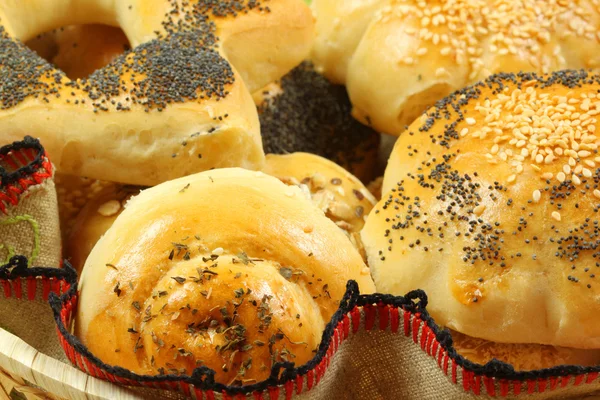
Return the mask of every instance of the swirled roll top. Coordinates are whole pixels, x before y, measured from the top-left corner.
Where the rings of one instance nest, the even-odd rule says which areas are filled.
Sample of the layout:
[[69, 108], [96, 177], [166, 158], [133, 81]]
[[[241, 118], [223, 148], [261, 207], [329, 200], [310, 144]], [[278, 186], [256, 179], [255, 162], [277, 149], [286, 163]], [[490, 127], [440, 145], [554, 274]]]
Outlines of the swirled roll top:
[[[309, 9], [299, 0], [210, 2], [194, 1], [181, 3], [174, 0], [136, 0], [127, 2], [27, 0], [0, 4], [0, 73], [5, 83], [0, 88], [0, 119], [7, 142], [28, 134], [41, 138], [59, 171], [103, 180], [141, 185], [153, 185], [171, 179], [208, 169], [233, 166], [259, 170], [264, 163], [258, 118], [250, 93], [279, 78], [303, 59], [309, 51], [312, 39], [313, 19]], [[38, 34], [60, 26], [87, 23], [99, 23], [121, 27], [133, 48], [84, 79], [72, 80], [21, 43]]]
[[547, 75], [521, 74], [495, 75], [484, 81], [453, 94], [431, 108], [400, 137], [391, 155], [384, 179], [382, 200], [373, 209], [361, 234], [378, 291], [400, 294], [416, 288], [424, 289], [429, 295], [428, 310], [437, 322], [464, 334], [500, 343], [533, 343], [576, 348], [600, 348], [600, 325], [597, 320], [600, 309], [600, 264], [598, 259], [600, 195], [600, 163], [597, 130], [600, 125], [600, 75], [579, 71], [564, 71]]
[[191, 372], [195, 366], [205, 365], [215, 369], [219, 381], [227, 383], [247, 383], [266, 378], [274, 362], [287, 360], [301, 364], [311, 358], [325, 324], [335, 311], [348, 279], [357, 279], [362, 291], [371, 292], [374, 288], [368, 269], [346, 236], [308, 200], [298, 187], [287, 186], [272, 176], [240, 169], [221, 169], [198, 174], [165, 183], [144, 191], [134, 197], [94, 248], [86, 262], [81, 279], [81, 299], [76, 329], [84, 344], [105, 362], [122, 366], [136, 372], [149, 374]]

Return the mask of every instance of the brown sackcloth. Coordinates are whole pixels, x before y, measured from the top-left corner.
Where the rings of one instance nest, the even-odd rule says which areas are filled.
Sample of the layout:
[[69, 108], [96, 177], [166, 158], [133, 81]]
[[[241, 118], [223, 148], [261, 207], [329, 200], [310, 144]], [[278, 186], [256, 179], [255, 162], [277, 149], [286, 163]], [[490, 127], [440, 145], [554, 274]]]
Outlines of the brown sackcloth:
[[[61, 258], [61, 244], [56, 192], [53, 180], [53, 167], [43, 152], [43, 148], [36, 149], [33, 145], [1, 155], [0, 166], [4, 165], [7, 172], [13, 172], [15, 164], [21, 168], [29, 166], [33, 168], [30, 173], [20, 176], [19, 180], [1, 183], [0, 193], [16, 198], [16, 205], [9, 201], [3, 201], [4, 206], [0, 211], [0, 265], [5, 263], [10, 255], [22, 255], [27, 257], [30, 266], [59, 268]], [[8, 298], [0, 289], [0, 327], [16, 335], [41, 352], [64, 361], [66, 358], [55, 333], [55, 324], [47, 302], [39, 301], [21, 301], [12, 297]], [[43, 289], [38, 285], [38, 292]], [[15, 189], [22, 193], [16, 194]]]

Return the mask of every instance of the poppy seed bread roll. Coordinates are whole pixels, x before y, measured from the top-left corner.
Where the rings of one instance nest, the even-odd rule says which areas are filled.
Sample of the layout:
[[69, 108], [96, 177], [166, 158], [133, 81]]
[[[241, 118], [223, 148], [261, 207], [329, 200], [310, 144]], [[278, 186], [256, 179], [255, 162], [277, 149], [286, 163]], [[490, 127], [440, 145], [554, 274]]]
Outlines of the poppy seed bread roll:
[[600, 38], [597, 34], [600, 24], [600, 9], [595, 1], [497, 0], [492, 2], [485, 0], [362, 0], [314, 0], [312, 6], [317, 19], [317, 36], [312, 58], [318, 70], [337, 83], [345, 84], [354, 107], [353, 114], [357, 119], [380, 132], [398, 135], [424, 111], [446, 95], [495, 73], [527, 72], [546, 73], [562, 69], [595, 68], [600, 67]]
[[455, 93], [439, 102], [414, 123], [396, 142], [385, 173], [381, 200], [369, 215], [361, 235], [378, 292], [401, 294], [417, 288], [425, 290], [429, 297], [428, 310], [437, 323], [470, 336], [500, 343], [528, 343], [586, 349], [600, 349], [600, 262], [599, 258], [600, 164], [597, 130], [600, 125], [600, 76], [583, 71], [563, 71], [546, 75], [524, 74], [494, 75], [484, 81]]
[[258, 107], [264, 149], [265, 153], [284, 154], [299, 152], [313, 153], [331, 160], [344, 168], [365, 182], [373, 178], [375, 173], [380, 135], [357, 121], [351, 115], [351, 106], [345, 87], [331, 83], [314, 69], [312, 63], [305, 61], [287, 74], [280, 80], [264, 88], [253, 95]]
[[86, 262], [81, 278], [81, 295], [76, 322], [76, 333], [85, 345], [104, 362], [144, 374], [173, 373], [191, 373], [196, 366], [204, 365], [216, 370], [216, 381], [233, 384], [253, 383], [268, 378], [273, 361], [290, 361], [300, 365], [312, 357], [326, 323], [334, 313], [344, 293], [348, 278], [356, 280], [363, 292], [372, 292], [374, 288], [368, 269], [346, 236], [312, 204], [297, 187], [287, 186], [275, 178], [262, 173], [238, 169], [220, 169], [180, 178], [143, 191], [133, 198], [94, 248]]
[[[77, 2], [66, 0], [24, 0], [17, 2], [0, 2], [0, 76], [4, 77], [0, 90], [0, 120], [5, 141], [17, 140], [27, 134], [41, 139], [58, 170], [62, 173], [115, 182], [146, 186], [205, 170], [226, 167], [262, 168], [264, 160], [258, 117], [251, 93], [282, 76], [306, 57], [311, 47], [314, 21], [309, 9], [301, 0], [240, 1], [215, 1], [137, 0], [109, 2], [97, 0]], [[112, 25], [121, 27], [133, 48], [86, 78], [73, 80], [22, 44], [38, 34], [60, 26], [87, 23]]]

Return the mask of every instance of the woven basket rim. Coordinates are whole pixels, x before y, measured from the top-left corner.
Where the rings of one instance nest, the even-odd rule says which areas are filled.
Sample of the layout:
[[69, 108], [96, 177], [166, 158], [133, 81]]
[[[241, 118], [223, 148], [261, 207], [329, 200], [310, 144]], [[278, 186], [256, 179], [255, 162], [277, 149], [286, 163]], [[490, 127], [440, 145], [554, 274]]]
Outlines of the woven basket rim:
[[145, 397], [126, 388], [93, 377], [68, 364], [51, 357], [40, 352], [12, 333], [0, 328], [0, 368], [12, 375], [17, 376], [31, 383], [45, 391], [60, 398], [71, 399], [110, 400], [114, 399], [123, 400], [141, 400]]

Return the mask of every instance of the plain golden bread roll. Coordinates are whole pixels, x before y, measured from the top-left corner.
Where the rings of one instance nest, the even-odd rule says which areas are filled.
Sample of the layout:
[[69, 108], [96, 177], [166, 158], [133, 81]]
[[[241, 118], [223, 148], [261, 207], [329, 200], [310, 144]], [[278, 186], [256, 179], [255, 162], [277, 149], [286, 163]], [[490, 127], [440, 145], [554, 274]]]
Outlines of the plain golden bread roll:
[[484, 81], [452, 94], [432, 107], [398, 139], [386, 169], [381, 200], [369, 215], [361, 235], [377, 290], [386, 293], [402, 294], [417, 288], [425, 290], [429, 298], [428, 310], [438, 323], [467, 335], [501, 343], [529, 343], [578, 348], [600, 348], [600, 263], [598, 250], [600, 185], [597, 127], [600, 110], [600, 76], [581, 71], [563, 71], [547, 75], [521, 74], [495, 75]]
[[317, 155], [306, 153], [294, 153], [286, 155], [267, 154], [264, 172], [280, 179], [283, 183], [300, 187], [307, 197], [330, 219], [347, 234], [351, 242], [359, 251], [365, 257], [364, 250], [361, 243], [359, 233], [363, 226], [366, 218], [376, 202], [375, 198], [357, 178], [333, 162]]
[[312, 57], [318, 69], [333, 82], [340, 84], [346, 84], [349, 63], [372, 19], [381, 8], [389, 4], [391, 0], [363, 0], [359, 1], [345, 0], [312, 0], [311, 6], [316, 19], [316, 37], [312, 52]]
[[458, 89], [482, 79], [493, 73], [508, 73], [521, 71], [543, 73], [566, 68], [595, 68], [600, 66], [600, 38], [597, 34], [600, 24], [600, 9], [595, 1], [498, 0], [491, 3], [486, 0], [454, 0], [450, 1], [398, 0], [359, 1], [349, 0], [315, 0], [312, 6], [317, 19], [317, 36], [313, 59], [319, 70], [335, 81], [346, 84], [354, 107], [353, 116], [381, 132], [398, 135], [417, 117], [436, 101]]
[[101, 237], [112, 225], [116, 219], [122, 212], [130, 198], [138, 194], [142, 188], [134, 186], [108, 185], [99, 191], [94, 193], [88, 198], [86, 203], [73, 221], [71, 228], [68, 233], [64, 235], [63, 248], [64, 255], [78, 272], [81, 273], [86, 260], [95, 245]]
[[530, 371], [554, 367], [562, 365], [595, 366], [600, 365], [600, 350], [576, 349], [536, 344], [512, 344], [492, 342], [467, 336], [453, 330], [452, 335], [453, 345], [457, 352], [470, 361], [483, 365], [494, 359], [510, 364], [517, 371]]
[[351, 113], [352, 107], [344, 87], [332, 84], [315, 70], [311, 62], [304, 62], [283, 77], [280, 81], [273, 83], [253, 94], [258, 107], [263, 145], [265, 153], [282, 154], [298, 152], [308, 152], [328, 158], [346, 169], [364, 182], [368, 182], [375, 176], [380, 135], [352, 118]]
[[[310, 50], [313, 28], [313, 16], [301, 0], [215, 2], [193, 1], [183, 3], [173, 0], [136, 0], [121, 2], [46, 0], [28, 0], [19, 2], [0, 3], [0, 72], [5, 84], [0, 87], [0, 122], [6, 142], [21, 138], [26, 134], [40, 138], [58, 170], [65, 173], [110, 181], [150, 186], [173, 178], [212, 168], [236, 166], [252, 169], [262, 169], [264, 159], [257, 113], [250, 93], [279, 78], [304, 59]], [[73, 80], [21, 44], [39, 33], [61, 26], [88, 23], [120, 26], [133, 48], [85, 79]]]
[[108, 364], [119, 365], [137, 373], [147, 374], [191, 372], [195, 366], [204, 365], [215, 370], [217, 382], [238, 384], [253, 383], [268, 377], [273, 362], [286, 360], [300, 365], [312, 357], [326, 323], [335, 311], [345, 291], [347, 279], [355, 279], [364, 293], [373, 292], [374, 286], [367, 268], [359, 254], [339, 228], [308, 200], [299, 188], [285, 185], [277, 179], [262, 173], [233, 168], [208, 171], [168, 182], [143, 191], [134, 197], [94, 248], [86, 262], [80, 281], [81, 294], [75, 330], [78, 336], [91, 352]]

